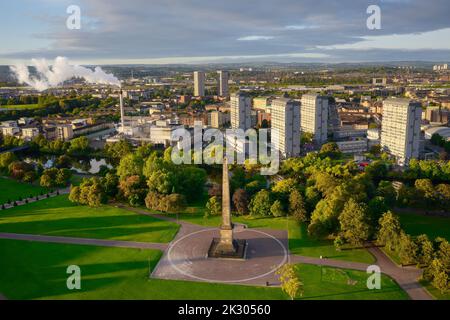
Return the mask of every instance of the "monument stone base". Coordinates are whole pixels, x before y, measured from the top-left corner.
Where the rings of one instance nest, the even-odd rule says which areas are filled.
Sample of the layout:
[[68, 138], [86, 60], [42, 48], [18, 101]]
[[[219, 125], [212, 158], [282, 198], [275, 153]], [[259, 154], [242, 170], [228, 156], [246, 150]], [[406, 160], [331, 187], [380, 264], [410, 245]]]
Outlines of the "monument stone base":
[[235, 259], [246, 259], [247, 243], [246, 239], [234, 239], [230, 242], [228, 241], [224, 241], [220, 238], [213, 238], [210, 247], [208, 251], [208, 258]]

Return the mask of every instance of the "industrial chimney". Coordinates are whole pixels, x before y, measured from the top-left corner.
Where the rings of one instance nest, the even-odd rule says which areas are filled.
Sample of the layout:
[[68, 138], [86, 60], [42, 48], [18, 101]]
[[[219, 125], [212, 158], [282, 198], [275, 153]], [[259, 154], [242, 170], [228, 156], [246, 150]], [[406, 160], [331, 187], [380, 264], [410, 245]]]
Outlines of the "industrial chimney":
[[124, 116], [123, 96], [123, 93], [121, 88], [119, 96], [120, 105], [121, 123], [121, 128], [122, 134], [125, 134]]

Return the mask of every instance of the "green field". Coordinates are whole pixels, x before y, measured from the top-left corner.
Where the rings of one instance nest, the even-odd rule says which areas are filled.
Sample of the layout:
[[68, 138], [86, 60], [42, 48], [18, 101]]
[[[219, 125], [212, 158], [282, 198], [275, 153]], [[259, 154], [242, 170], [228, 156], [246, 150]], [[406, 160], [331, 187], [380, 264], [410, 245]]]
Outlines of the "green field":
[[37, 105], [39, 104], [23, 104], [19, 105], [2, 105], [1, 104], [0, 109], [18, 109], [16, 110], [23, 109], [37, 109], [42, 108], [44, 107]]
[[371, 264], [375, 262], [375, 258], [365, 249], [352, 249], [337, 251], [332, 241], [330, 240], [316, 240], [309, 237], [307, 233], [307, 228], [305, 224], [300, 225], [291, 220], [289, 227], [289, 247], [292, 254], [314, 257], [319, 257], [321, 256], [332, 259], [359, 262]]
[[39, 186], [26, 183], [22, 183], [12, 179], [3, 177], [0, 177], [0, 205], [7, 202], [8, 200], [15, 201], [19, 199], [19, 197], [25, 198], [31, 195], [35, 196], [40, 194], [40, 192], [47, 192], [47, 189]]
[[430, 216], [422, 215], [414, 213], [398, 213], [400, 220], [402, 226], [407, 233], [414, 236], [422, 234], [427, 234], [431, 240], [435, 239], [437, 237], [443, 237], [450, 241], [450, 218], [444, 217]]
[[140, 215], [126, 210], [108, 206], [103, 206], [96, 208], [92, 208], [85, 206], [79, 206], [69, 201], [68, 197], [64, 195], [31, 203], [27, 205], [16, 207], [0, 212], [0, 232], [79, 237], [88, 238], [151, 242], [168, 242], [172, 240], [178, 231], [179, 225], [144, 215]]
[[[155, 266], [162, 253], [156, 250], [147, 250], [33, 242], [13, 240], [0, 240], [0, 292], [10, 299], [208, 299], [253, 300], [276, 299], [287, 299], [286, 295], [278, 288], [256, 287], [241, 285], [216, 284], [185, 281], [157, 280], [148, 278], [149, 273]], [[407, 299], [407, 295], [389, 277], [383, 276], [381, 290], [368, 290], [366, 286], [367, 275], [365, 272], [302, 264], [297, 266], [299, 275], [304, 285], [304, 295], [300, 299], [356, 299], [361, 300], [374, 299]], [[67, 290], [66, 283], [67, 275], [66, 270], [69, 265], [78, 265], [81, 270], [81, 290]]]
[[[288, 229], [289, 239], [289, 246], [291, 253], [304, 256], [317, 257], [323, 256], [329, 258], [334, 259], [367, 263], [371, 263], [375, 262], [375, 258], [365, 249], [356, 249], [336, 251], [332, 240], [314, 240], [309, 237], [305, 225], [300, 226], [293, 221], [284, 217], [277, 218], [271, 217], [261, 217], [239, 216], [233, 218], [233, 222], [246, 224], [250, 228]], [[168, 216], [199, 225], [215, 227], [219, 226], [221, 222], [221, 216], [211, 216], [207, 218], [203, 218], [203, 213], [199, 213], [200, 208], [196, 207], [187, 208], [191, 213], [171, 214]]]
[[[154, 268], [161, 255], [158, 250], [147, 250], [116, 248], [106, 248], [91, 246], [31, 242], [11, 240], [0, 240], [0, 292], [10, 299], [235, 299], [239, 300], [287, 299], [279, 288], [254, 287], [239, 285], [214, 284], [185, 281], [176, 281], [148, 279], [149, 270]], [[68, 290], [66, 286], [67, 275], [66, 270], [69, 265], [78, 265], [81, 270], [81, 290]]]
[[397, 285], [397, 283], [388, 276], [382, 275], [381, 280], [381, 290], [368, 290], [366, 283], [368, 277], [367, 273], [360, 271], [327, 267], [322, 267], [314, 265], [299, 264], [297, 267], [299, 277], [304, 284], [304, 295], [299, 299], [324, 300], [404, 300], [409, 299], [408, 295]]
[[429, 292], [434, 297], [439, 300], [450, 300], [450, 292], [443, 294], [437, 289], [435, 288], [429, 283], [425, 281], [421, 281], [422, 286], [424, 286]]

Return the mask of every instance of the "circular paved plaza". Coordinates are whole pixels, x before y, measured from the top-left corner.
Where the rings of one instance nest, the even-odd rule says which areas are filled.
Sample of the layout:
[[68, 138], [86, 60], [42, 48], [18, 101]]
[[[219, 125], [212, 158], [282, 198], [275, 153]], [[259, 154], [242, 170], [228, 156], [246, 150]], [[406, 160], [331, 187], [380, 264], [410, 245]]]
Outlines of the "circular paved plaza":
[[247, 251], [245, 260], [207, 258], [207, 253], [213, 238], [219, 236], [219, 229], [202, 229], [183, 236], [176, 240], [170, 245], [163, 258], [158, 265], [152, 276], [157, 278], [190, 280], [229, 283], [244, 283], [265, 285], [267, 281], [272, 284], [276, 281], [275, 270], [288, 261], [288, 252], [286, 246], [286, 237], [284, 231], [268, 230], [244, 229], [234, 233], [234, 238], [247, 240]]

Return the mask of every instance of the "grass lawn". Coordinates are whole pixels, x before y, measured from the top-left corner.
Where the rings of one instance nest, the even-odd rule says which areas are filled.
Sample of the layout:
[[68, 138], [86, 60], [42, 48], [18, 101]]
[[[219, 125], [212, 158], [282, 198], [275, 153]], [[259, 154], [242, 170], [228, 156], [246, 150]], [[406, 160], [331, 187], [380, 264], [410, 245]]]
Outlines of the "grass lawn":
[[299, 276], [304, 285], [303, 289], [305, 294], [299, 299], [326, 300], [404, 300], [409, 299], [408, 295], [397, 285], [397, 283], [388, 276], [382, 275], [381, 282], [381, 290], [368, 290], [366, 283], [368, 277], [367, 273], [360, 271], [327, 267], [322, 267], [314, 265], [298, 264], [297, 268]]
[[316, 240], [309, 237], [307, 233], [307, 227], [304, 223], [300, 225], [293, 221], [290, 221], [289, 226], [289, 247], [292, 254], [314, 257], [318, 257], [323, 256], [332, 259], [350, 261], [366, 263], [370, 264], [375, 262], [375, 258], [365, 249], [353, 249], [337, 251], [332, 241], [330, 240]]
[[398, 213], [402, 227], [404, 228], [407, 233], [414, 236], [422, 234], [427, 234], [432, 241], [438, 236], [446, 238], [448, 240], [450, 240], [450, 218], [445, 217], [429, 216], [422, 215], [414, 213]]
[[[240, 285], [214, 284], [185, 281], [176, 281], [148, 279], [149, 270], [154, 268], [161, 255], [160, 251], [119, 248], [107, 248], [91, 246], [30, 242], [13, 240], [0, 240], [0, 292], [10, 299], [211, 299], [235, 299], [240, 300], [287, 299], [286, 295], [278, 288], [255, 287]], [[67, 277], [66, 270], [69, 265], [78, 265], [81, 270], [81, 290], [67, 290], [66, 283]]]
[[[314, 240], [309, 237], [305, 225], [300, 226], [291, 220], [288, 220], [284, 217], [279, 218], [265, 217], [237, 216], [232, 218], [234, 222], [246, 224], [250, 228], [288, 229], [289, 237], [289, 246], [291, 253], [304, 256], [317, 257], [324, 256], [333, 259], [359, 262], [366, 263], [371, 263], [375, 262], [375, 258], [365, 249], [356, 249], [336, 251], [333, 242], [329, 240]], [[178, 215], [178, 219], [203, 226], [218, 227], [221, 222], [221, 216], [211, 216], [207, 218], [203, 218], [203, 209], [200, 206], [196, 207], [188, 207], [187, 212]], [[169, 214], [167, 215], [176, 218], [176, 214]]]
[[436, 299], [441, 300], [450, 300], [450, 292], [443, 294], [438, 290], [432, 286], [429, 282], [423, 281], [421, 281], [422, 286], [424, 286]]
[[44, 107], [37, 105], [39, 104], [23, 104], [19, 105], [4, 105], [0, 106], [0, 108], [9, 109], [37, 109], [42, 108]]
[[20, 197], [25, 198], [31, 195], [35, 196], [40, 194], [40, 192], [47, 192], [47, 189], [33, 184], [19, 182], [15, 180], [3, 177], [0, 177], [0, 205], [7, 202], [9, 200], [13, 201], [17, 201]]
[[0, 232], [4, 232], [77, 237], [133, 241], [154, 242], [170, 242], [178, 231], [179, 226], [174, 223], [143, 215], [110, 206], [103, 206], [96, 208], [76, 205], [69, 201], [67, 195], [63, 195], [6, 210], [0, 212]]

